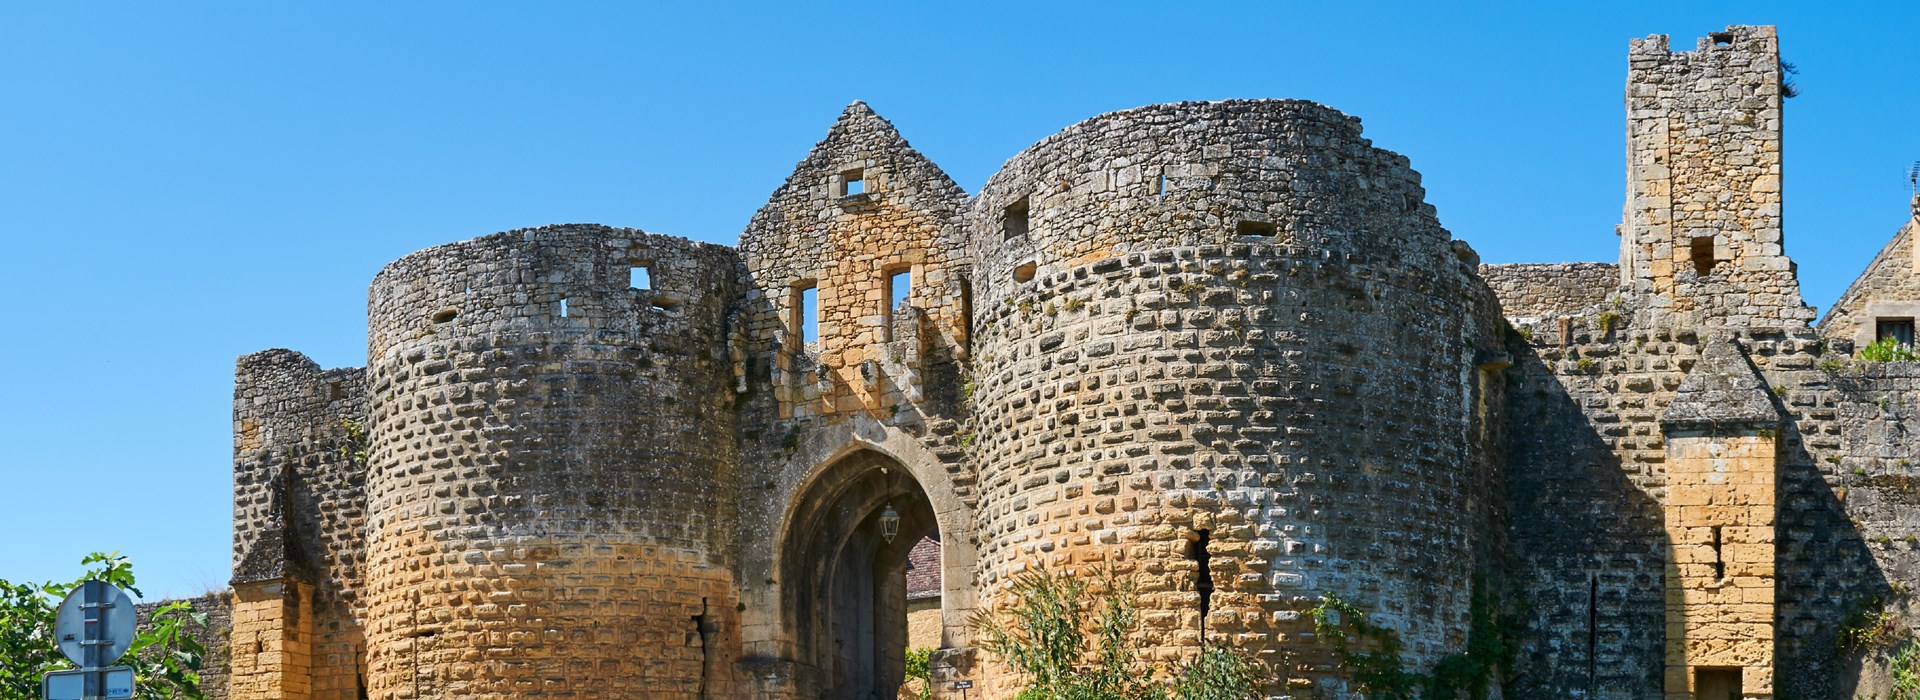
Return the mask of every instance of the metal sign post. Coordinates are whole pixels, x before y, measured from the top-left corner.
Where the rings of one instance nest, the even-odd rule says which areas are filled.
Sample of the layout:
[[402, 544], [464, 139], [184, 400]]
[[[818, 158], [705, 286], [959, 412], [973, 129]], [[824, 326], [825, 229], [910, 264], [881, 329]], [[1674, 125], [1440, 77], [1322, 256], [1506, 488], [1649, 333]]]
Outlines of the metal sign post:
[[82, 668], [48, 673], [43, 681], [43, 699], [48, 700], [122, 700], [133, 697], [134, 675], [130, 666], [106, 667], [126, 653], [133, 640], [136, 613], [131, 599], [118, 588], [102, 581], [88, 580], [68, 595], [59, 608], [55, 622], [55, 636], [62, 654]]

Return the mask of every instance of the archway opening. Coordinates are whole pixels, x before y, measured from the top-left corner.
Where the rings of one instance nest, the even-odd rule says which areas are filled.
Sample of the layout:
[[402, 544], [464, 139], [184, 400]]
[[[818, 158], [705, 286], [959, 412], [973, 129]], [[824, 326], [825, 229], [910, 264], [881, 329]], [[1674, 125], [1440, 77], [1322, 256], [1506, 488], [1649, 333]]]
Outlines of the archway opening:
[[780, 567], [783, 607], [793, 658], [811, 668], [821, 697], [842, 700], [894, 699], [905, 677], [904, 659], [908, 643], [908, 566], [910, 552], [922, 539], [939, 535], [934, 511], [922, 487], [899, 462], [876, 452], [862, 450], [833, 461], [796, 495], [783, 542]]

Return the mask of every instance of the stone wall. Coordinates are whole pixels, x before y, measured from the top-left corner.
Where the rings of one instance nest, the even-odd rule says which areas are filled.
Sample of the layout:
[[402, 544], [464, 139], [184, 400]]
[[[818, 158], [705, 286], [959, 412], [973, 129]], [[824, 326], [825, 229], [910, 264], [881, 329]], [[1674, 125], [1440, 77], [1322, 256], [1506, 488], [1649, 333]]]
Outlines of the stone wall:
[[1912, 204], [1913, 218], [1905, 224], [1819, 322], [1821, 333], [1841, 346], [1855, 350], [1875, 341], [1876, 321], [1883, 318], [1913, 320], [1920, 319], [1920, 243], [1920, 197], [1915, 197]]
[[1559, 263], [1555, 264], [1518, 264], [1480, 265], [1478, 272], [1481, 278], [1493, 292], [1505, 316], [1521, 319], [1530, 319], [1552, 314], [1574, 314], [1603, 304], [1620, 290], [1618, 265], [1603, 263]]
[[[726, 356], [728, 309], [741, 292], [732, 250], [632, 230], [573, 224], [515, 231], [421, 251], [387, 266], [372, 284], [369, 306], [368, 689], [374, 697], [518, 698], [534, 693], [679, 698], [733, 693], [733, 660], [739, 656], [732, 531], [736, 457], [731, 439], [733, 372]], [[629, 286], [634, 267], [650, 268], [650, 289]]]
[[[1197, 652], [1203, 630], [1276, 666], [1268, 692], [1345, 691], [1313, 637], [1305, 611], [1330, 590], [1362, 606], [1402, 633], [1411, 664], [1428, 664], [1463, 647], [1479, 535], [1488, 529], [1495, 507], [1477, 456], [1489, 432], [1477, 424], [1476, 349], [1494, 345], [1491, 298], [1470, 281], [1475, 260], [1437, 225], [1405, 158], [1373, 148], [1353, 119], [1320, 105], [1285, 100], [1161, 105], [1105, 115], [1069, 128], [1011, 159], [972, 203], [968, 220], [977, 267], [974, 457], [981, 473], [982, 595], [993, 602], [1011, 577], [1036, 568], [1087, 575], [1106, 569], [1137, 577], [1148, 649], [1169, 663]], [[1029, 225], [1009, 230], [1005, 222], [1023, 201]], [[1215, 587], [1209, 597], [1197, 588], [1203, 576]]]
[[[302, 354], [286, 350], [268, 350], [238, 359], [235, 395], [235, 547], [234, 580], [236, 587], [287, 580], [312, 587], [313, 598], [302, 602], [311, 612], [312, 639], [301, 642], [312, 656], [313, 677], [300, 679], [316, 700], [353, 700], [361, 694], [365, 661], [363, 579], [365, 547], [365, 443], [366, 389], [364, 372], [357, 368], [324, 370]], [[250, 614], [235, 617], [234, 637], [251, 641], [284, 633], [280, 628], [250, 628], [258, 619]], [[276, 679], [261, 683], [279, 683], [280, 669], [262, 666], [256, 672]], [[235, 686], [252, 682], [236, 676]]]

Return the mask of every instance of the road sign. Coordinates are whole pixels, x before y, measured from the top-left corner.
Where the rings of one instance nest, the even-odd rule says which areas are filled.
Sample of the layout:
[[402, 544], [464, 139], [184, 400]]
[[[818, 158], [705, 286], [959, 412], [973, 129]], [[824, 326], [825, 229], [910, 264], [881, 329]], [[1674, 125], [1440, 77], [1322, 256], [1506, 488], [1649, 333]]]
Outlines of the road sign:
[[86, 655], [88, 647], [97, 647], [100, 652], [98, 661], [90, 665], [103, 666], [118, 660], [130, 646], [133, 640], [136, 617], [134, 603], [128, 595], [115, 586], [99, 581], [87, 581], [69, 594], [59, 607], [55, 623], [55, 632], [60, 651], [72, 662], [83, 667], [89, 665]]
[[43, 698], [50, 700], [115, 700], [133, 697], [135, 678], [130, 667], [107, 667], [125, 654], [133, 641], [136, 613], [132, 600], [117, 587], [101, 581], [89, 580], [71, 592], [61, 604], [54, 624], [55, 638], [63, 655], [81, 667], [75, 670], [51, 672], [43, 679]]
[[[44, 700], [89, 700], [85, 694], [85, 670], [76, 670], [49, 672], [44, 680], [43, 695]], [[119, 666], [100, 669], [104, 679], [101, 699], [106, 700], [127, 700], [134, 697], [134, 670], [130, 667]]]

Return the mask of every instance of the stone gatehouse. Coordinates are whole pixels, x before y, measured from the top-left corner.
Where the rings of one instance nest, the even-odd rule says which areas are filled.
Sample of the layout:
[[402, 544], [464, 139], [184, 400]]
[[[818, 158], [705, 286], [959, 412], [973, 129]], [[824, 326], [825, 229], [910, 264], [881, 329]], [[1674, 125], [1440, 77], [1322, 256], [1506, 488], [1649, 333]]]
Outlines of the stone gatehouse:
[[[1882, 336], [1911, 338], [1920, 299], [1920, 223], [1909, 222], [1822, 322], [1803, 301], [1782, 234], [1782, 73], [1774, 29], [1734, 26], [1675, 52], [1664, 35], [1632, 42], [1627, 87], [1628, 181], [1618, 263], [1487, 265], [1441, 225], [1409, 160], [1363, 138], [1359, 120], [1309, 101], [1251, 100], [1155, 105], [1092, 117], [1015, 154], [977, 193], [966, 193], [864, 103], [851, 104], [729, 248], [626, 228], [574, 223], [511, 231], [423, 250], [389, 264], [370, 285], [367, 367], [328, 370], [287, 349], [240, 357], [235, 389], [235, 578], [221, 695], [232, 698], [890, 698], [902, 679], [910, 606], [921, 600], [941, 695], [1007, 697], [1016, 682], [975, 646], [969, 617], [1004, 602], [1007, 583], [1022, 572], [1112, 570], [1135, 580], [1154, 658], [1171, 664], [1208, 644], [1231, 645], [1266, 664], [1268, 696], [1290, 698], [1358, 696], [1306, 612], [1331, 592], [1398, 633], [1408, 667], [1425, 669], [1467, 645], [1478, 588], [1518, 618], [1505, 698], [1846, 698], [1878, 688], [1880, 669], [1835, 645], [1846, 619], [1920, 581], [1920, 363], [1859, 361], [1853, 353]], [[909, 552], [936, 537], [913, 565], [923, 588], [908, 595]]]

